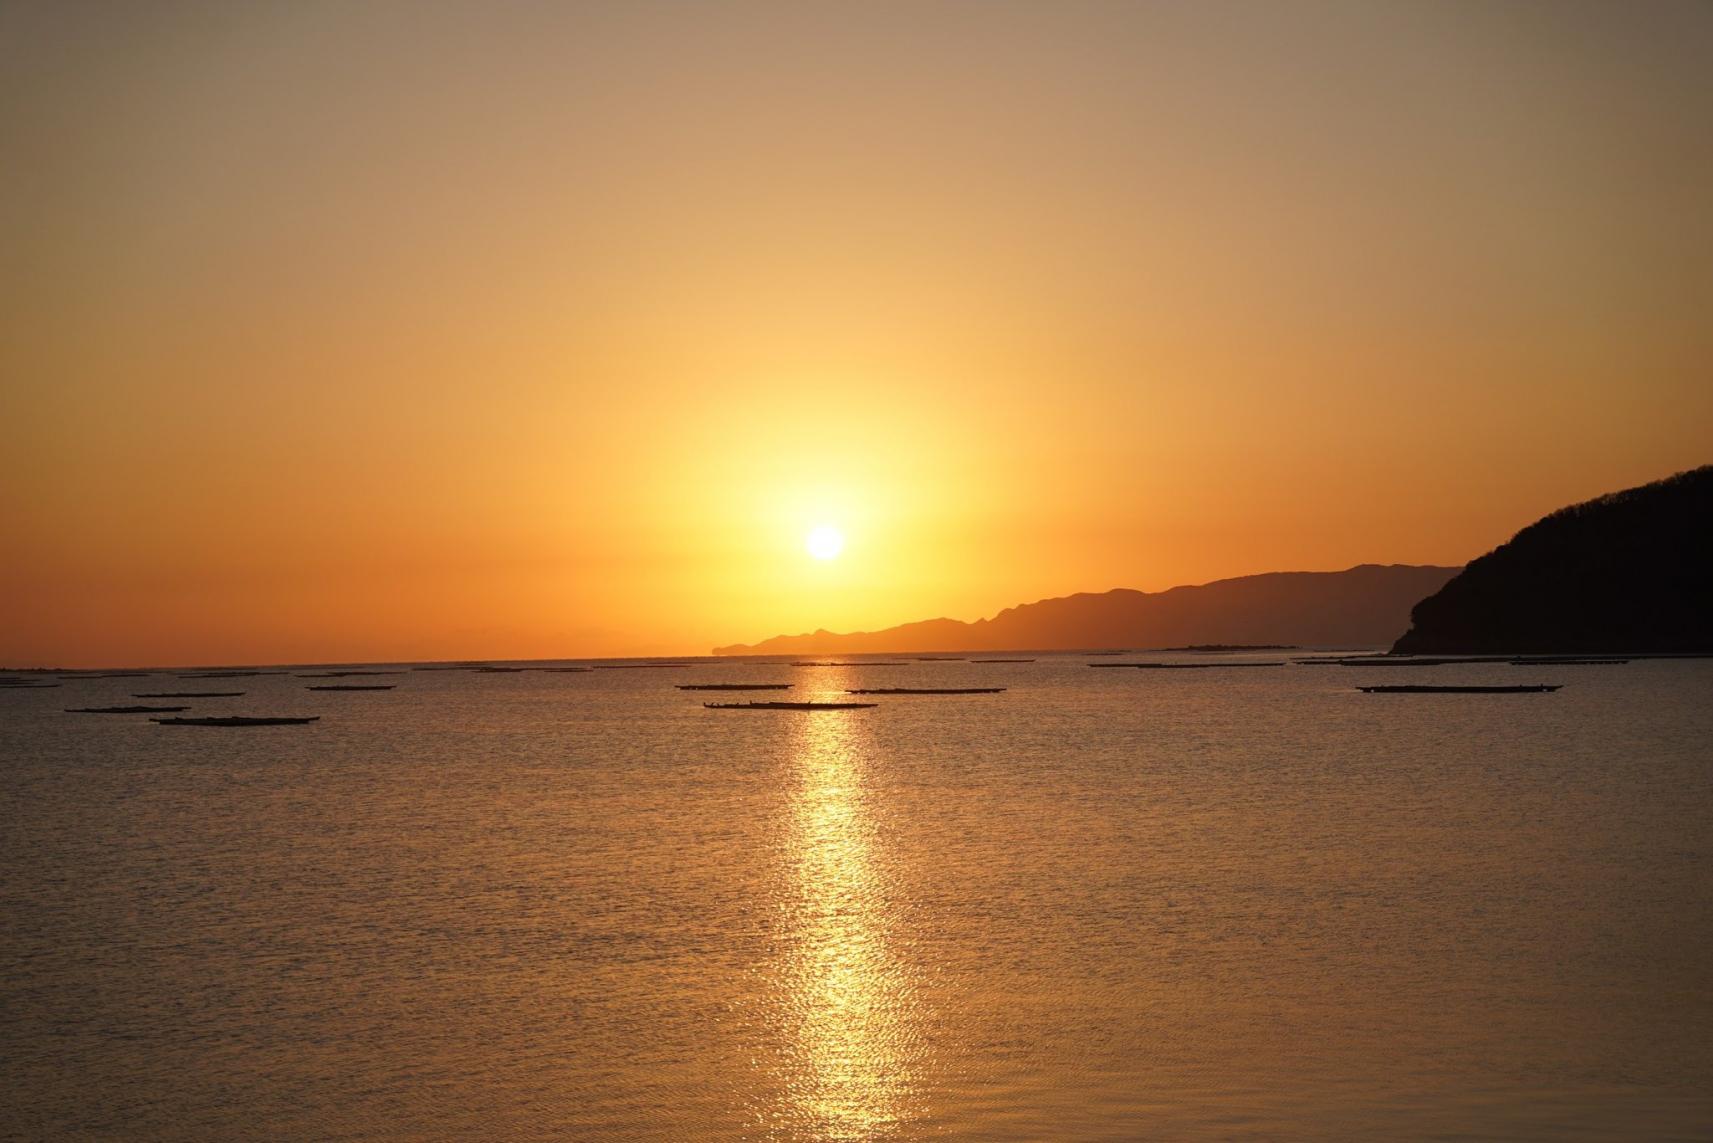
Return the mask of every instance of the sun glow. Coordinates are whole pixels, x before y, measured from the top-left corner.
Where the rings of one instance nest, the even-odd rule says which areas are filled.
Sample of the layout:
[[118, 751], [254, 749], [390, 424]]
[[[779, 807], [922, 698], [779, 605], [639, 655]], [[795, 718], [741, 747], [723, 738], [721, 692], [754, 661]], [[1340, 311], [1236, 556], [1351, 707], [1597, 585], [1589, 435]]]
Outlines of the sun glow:
[[830, 560], [838, 556], [843, 549], [845, 542], [844, 536], [840, 530], [830, 525], [821, 525], [814, 528], [808, 533], [805, 543], [806, 549], [815, 559]]

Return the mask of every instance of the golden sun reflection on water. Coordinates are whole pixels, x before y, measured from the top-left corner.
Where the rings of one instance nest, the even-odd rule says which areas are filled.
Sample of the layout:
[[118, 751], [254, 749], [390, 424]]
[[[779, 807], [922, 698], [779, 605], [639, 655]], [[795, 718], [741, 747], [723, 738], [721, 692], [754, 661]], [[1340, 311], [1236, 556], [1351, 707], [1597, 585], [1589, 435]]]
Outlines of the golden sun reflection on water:
[[791, 1075], [787, 1085], [788, 1119], [810, 1138], [834, 1140], [872, 1139], [893, 1134], [912, 1119], [914, 1008], [907, 967], [896, 955], [895, 910], [877, 846], [876, 828], [865, 780], [871, 746], [864, 712], [812, 713], [801, 718], [795, 759], [798, 782], [792, 812], [795, 895], [791, 901], [789, 964], [785, 973], [790, 993]]

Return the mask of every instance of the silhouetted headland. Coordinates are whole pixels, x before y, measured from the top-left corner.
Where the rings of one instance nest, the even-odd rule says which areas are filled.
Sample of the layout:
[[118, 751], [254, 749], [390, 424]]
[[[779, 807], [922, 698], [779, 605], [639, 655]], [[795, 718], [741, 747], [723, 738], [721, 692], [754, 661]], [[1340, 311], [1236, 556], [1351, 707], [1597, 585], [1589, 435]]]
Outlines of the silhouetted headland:
[[1659, 481], [1562, 509], [1525, 528], [1504, 545], [1470, 563], [1464, 571], [1414, 608], [1411, 629], [1394, 645], [1394, 653], [1713, 653], [1713, 466], [1706, 466]]
[[1233, 647], [1386, 645], [1407, 627], [1411, 606], [1444, 585], [1459, 569], [1447, 567], [1362, 565], [1338, 572], [1283, 572], [1242, 577], [1151, 593], [1126, 589], [1048, 599], [1007, 609], [990, 618], [969, 622], [940, 618], [875, 631], [842, 634], [825, 631], [715, 648], [716, 655], [769, 654], [875, 654], [954, 650], [1062, 650], [1164, 646]]

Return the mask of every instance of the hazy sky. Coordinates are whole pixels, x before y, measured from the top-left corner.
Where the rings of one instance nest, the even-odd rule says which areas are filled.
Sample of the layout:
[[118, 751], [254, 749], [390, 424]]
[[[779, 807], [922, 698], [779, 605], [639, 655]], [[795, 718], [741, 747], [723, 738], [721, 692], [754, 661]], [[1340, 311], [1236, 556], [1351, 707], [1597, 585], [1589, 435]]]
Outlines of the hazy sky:
[[[1047, 595], [1370, 562], [1462, 563], [1557, 506], [1713, 460], [1713, 5], [1683, 3], [686, 4], [0, 3], [0, 666], [667, 653], [815, 628], [855, 629], [944, 614], [966, 619]], [[824, 521], [847, 534], [842, 558], [810, 560], [802, 535]]]

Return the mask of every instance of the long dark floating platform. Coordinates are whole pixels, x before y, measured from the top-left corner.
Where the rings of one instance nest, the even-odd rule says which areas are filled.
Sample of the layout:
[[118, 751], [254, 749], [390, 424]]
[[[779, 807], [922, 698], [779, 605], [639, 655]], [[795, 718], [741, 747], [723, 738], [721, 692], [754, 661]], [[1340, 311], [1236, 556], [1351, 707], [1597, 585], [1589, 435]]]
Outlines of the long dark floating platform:
[[1130, 662], [1102, 663], [1089, 663], [1088, 666], [1096, 668], [1122, 668], [1168, 670], [1194, 670], [1251, 667], [1276, 667], [1285, 665], [1283, 661], [1270, 662], [1198, 663]]
[[249, 727], [283, 725], [300, 725], [319, 721], [319, 716], [293, 717], [264, 717], [222, 716], [218, 717], [154, 718], [149, 721], [162, 725], [186, 726]]
[[396, 684], [340, 684], [336, 685], [311, 685], [304, 689], [312, 691], [337, 691], [341, 692], [360, 691], [389, 691], [395, 688]]
[[655, 669], [688, 668], [693, 664], [680, 662], [661, 662], [659, 663], [632, 663], [610, 664], [594, 664], [592, 669], [599, 670], [632, 669]]
[[847, 689], [845, 693], [856, 695], [956, 695], [1001, 693], [1007, 689], [1003, 687], [989, 688], [887, 688]]
[[1442, 693], [1549, 693], [1561, 689], [1562, 684], [1540, 684], [1536, 685], [1457, 686], [1453, 685], [1438, 686], [1434, 685], [1382, 685], [1357, 687], [1364, 693], [1401, 694]]
[[208, 698], [241, 697], [248, 692], [212, 692], [201, 691], [197, 692], [161, 692], [132, 694], [134, 698], [158, 699], [163, 698]]
[[677, 684], [676, 689], [688, 691], [755, 691], [792, 689], [793, 684], [787, 683], [715, 683], [711, 684]]
[[797, 661], [789, 664], [794, 667], [853, 667], [876, 666], [908, 666], [913, 664], [908, 661]]
[[708, 709], [737, 710], [832, 710], [863, 709], [875, 707], [877, 703], [843, 702], [751, 702], [747, 703], [703, 703], [704, 707]]
[[159, 706], [132, 705], [128, 706], [97, 707], [93, 708], [67, 708], [66, 713], [119, 714], [169, 713], [189, 710], [190, 706]]

